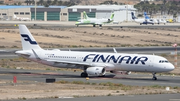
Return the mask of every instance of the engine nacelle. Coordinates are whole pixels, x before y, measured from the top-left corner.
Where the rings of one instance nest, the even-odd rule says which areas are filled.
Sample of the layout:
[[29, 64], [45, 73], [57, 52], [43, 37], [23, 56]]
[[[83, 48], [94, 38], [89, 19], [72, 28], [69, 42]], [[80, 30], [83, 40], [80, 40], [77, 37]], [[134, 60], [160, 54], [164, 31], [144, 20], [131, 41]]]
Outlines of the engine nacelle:
[[109, 22], [112, 20], [108, 19], [108, 23]]
[[104, 67], [89, 67], [86, 69], [86, 73], [90, 75], [100, 76], [105, 75], [106, 71]]

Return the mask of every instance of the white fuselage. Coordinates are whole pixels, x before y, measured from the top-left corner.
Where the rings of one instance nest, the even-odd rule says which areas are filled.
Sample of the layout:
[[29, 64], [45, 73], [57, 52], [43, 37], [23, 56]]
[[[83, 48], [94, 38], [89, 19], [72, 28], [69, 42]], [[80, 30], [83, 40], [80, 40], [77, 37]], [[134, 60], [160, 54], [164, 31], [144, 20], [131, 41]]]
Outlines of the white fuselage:
[[154, 21], [150, 19], [134, 19], [135, 22], [142, 24], [154, 24]]
[[[65, 68], [79, 68], [78, 66], [82, 65], [80, 64], [95, 67], [104, 67], [106, 71], [130, 71], [149, 72], [165, 72], [170, 71], [174, 69], [174, 66], [170, 63], [164, 58], [159, 56], [151, 55], [130, 54], [126, 54], [110, 53], [106, 53], [86, 52], [79, 52], [67, 51], [47, 50], [33, 50], [36, 52], [37, 56], [34, 54], [32, 50], [27, 50], [29, 51], [17, 51], [16, 53], [20, 55], [24, 57], [40, 63], [56, 67]], [[30, 56], [22, 55], [23, 53], [26, 54], [30, 54]], [[164, 61], [165, 62], [160, 62], [160, 61]], [[37, 57], [38, 55], [38, 59]]]
[[113, 20], [109, 20], [104, 18], [99, 19], [93, 18], [90, 18], [86, 19], [82, 19], [77, 21], [76, 24], [77, 25], [84, 25], [88, 24], [97, 25], [101, 25], [105, 23], [109, 23]]

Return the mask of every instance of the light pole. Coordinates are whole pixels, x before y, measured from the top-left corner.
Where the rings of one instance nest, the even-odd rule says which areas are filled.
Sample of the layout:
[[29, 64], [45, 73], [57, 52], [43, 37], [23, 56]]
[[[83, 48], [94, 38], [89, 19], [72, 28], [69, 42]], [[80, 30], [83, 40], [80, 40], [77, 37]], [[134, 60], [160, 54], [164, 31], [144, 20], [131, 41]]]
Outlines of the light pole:
[[37, 4], [36, 6], [36, 0], [35, 1], [35, 22], [36, 20], [36, 8]]

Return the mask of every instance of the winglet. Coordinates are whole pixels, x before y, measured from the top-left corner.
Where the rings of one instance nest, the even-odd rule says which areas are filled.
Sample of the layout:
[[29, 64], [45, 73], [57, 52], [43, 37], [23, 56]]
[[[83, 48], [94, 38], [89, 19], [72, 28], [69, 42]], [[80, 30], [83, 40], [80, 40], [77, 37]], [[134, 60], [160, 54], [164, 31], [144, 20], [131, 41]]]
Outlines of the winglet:
[[114, 47], [113, 49], [114, 53], [117, 53], [116, 49]]

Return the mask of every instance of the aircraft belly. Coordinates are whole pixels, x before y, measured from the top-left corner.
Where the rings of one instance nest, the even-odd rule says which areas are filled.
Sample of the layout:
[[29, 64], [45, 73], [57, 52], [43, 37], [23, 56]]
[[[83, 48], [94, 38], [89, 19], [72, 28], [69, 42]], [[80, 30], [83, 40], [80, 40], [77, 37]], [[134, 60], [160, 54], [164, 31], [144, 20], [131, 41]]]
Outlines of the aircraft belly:
[[133, 71], [146, 72], [147, 70], [147, 66], [140, 65], [134, 66], [135, 65], [130, 65], [124, 64], [126, 65], [119, 65], [117, 69], [117, 70], [121, 71], [119, 70], [124, 71]]

